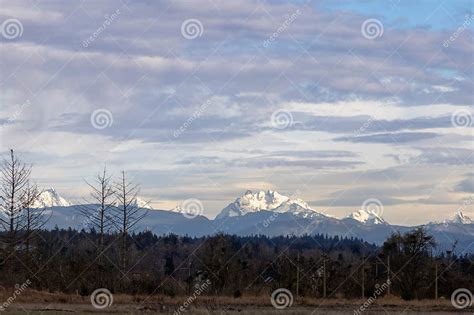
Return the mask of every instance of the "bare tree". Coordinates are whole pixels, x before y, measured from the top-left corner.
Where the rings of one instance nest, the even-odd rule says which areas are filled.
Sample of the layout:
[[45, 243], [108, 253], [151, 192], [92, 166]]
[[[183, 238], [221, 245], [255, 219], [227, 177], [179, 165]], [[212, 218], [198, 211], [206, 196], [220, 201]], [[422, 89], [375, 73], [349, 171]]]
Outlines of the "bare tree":
[[31, 211], [32, 206], [39, 195], [36, 185], [30, 185], [31, 166], [23, 162], [15, 155], [13, 150], [10, 150], [9, 158], [4, 159], [0, 169], [1, 174], [0, 199], [0, 228], [7, 234], [7, 244], [13, 246], [24, 240], [29, 238], [33, 229], [41, 227], [46, 222], [46, 218], [43, 216], [44, 210], [39, 210]]
[[146, 210], [142, 209], [138, 202], [139, 185], [131, 183], [127, 180], [125, 171], [121, 171], [121, 178], [116, 185], [116, 193], [119, 204], [120, 218], [120, 229], [122, 240], [122, 245], [121, 262], [122, 268], [125, 268], [127, 264], [127, 239], [129, 234], [133, 229], [136, 224], [146, 216], [147, 212]]
[[95, 182], [92, 184], [86, 181], [86, 183], [91, 189], [91, 194], [92, 202], [88, 204], [80, 206], [79, 211], [84, 217], [90, 227], [94, 229], [99, 233], [98, 242], [98, 248], [100, 252], [103, 248], [104, 244], [104, 234], [107, 233], [114, 223], [114, 214], [113, 214], [116, 198], [115, 192], [111, 177], [107, 174], [106, 167], [104, 167], [103, 172], [96, 175]]
[[35, 202], [39, 197], [42, 193], [42, 191], [39, 191], [36, 185], [31, 185], [28, 183], [25, 190], [26, 192], [26, 197], [25, 208], [23, 211], [25, 221], [25, 225], [24, 229], [25, 233], [24, 235], [26, 251], [29, 255], [30, 249], [30, 240], [34, 237], [34, 232], [44, 227], [44, 226], [52, 215], [47, 215], [46, 208], [39, 204], [35, 204]]

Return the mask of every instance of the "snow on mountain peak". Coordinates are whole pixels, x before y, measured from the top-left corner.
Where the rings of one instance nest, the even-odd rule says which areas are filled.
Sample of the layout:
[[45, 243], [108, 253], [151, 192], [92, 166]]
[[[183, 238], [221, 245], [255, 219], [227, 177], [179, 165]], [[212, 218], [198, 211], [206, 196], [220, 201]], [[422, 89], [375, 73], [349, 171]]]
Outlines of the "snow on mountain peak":
[[427, 224], [432, 225], [439, 225], [441, 224], [447, 226], [451, 224], [474, 224], [474, 220], [467, 216], [462, 212], [462, 209], [461, 209], [449, 218], [441, 221], [432, 221]]
[[38, 197], [33, 203], [31, 206], [33, 208], [57, 207], [56, 206], [66, 207], [71, 205], [67, 200], [60, 196], [58, 192], [53, 188], [51, 188], [41, 192]]
[[152, 210], [153, 209], [150, 204], [150, 201], [147, 201], [142, 199], [138, 197], [136, 197], [133, 203], [133, 207], [134, 206], [138, 208], [148, 209]]
[[348, 218], [353, 219], [364, 224], [387, 224], [387, 222], [380, 216], [374, 211], [369, 209], [361, 209], [355, 212], [354, 212], [348, 216]]
[[473, 220], [469, 217], [463, 214], [462, 210], [461, 210], [454, 215], [454, 216], [449, 219], [445, 220], [444, 223], [449, 224], [449, 223], [460, 224], [474, 224], [474, 220]]
[[189, 214], [192, 212], [187, 208], [180, 206], [182, 205], [178, 205], [176, 206], [169, 211], [174, 212], [181, 214]]
[[247, 190], [244, 195], [240, 196], [232, 203], [231, 203], [226, 207], [217, 215], [216, 219], [222, 219], [227, 217], [242, 216], [248, 213], [254, 213], [263, 210], [281, 213], [288, 212], [305, 217], [324, 216], [324, 215], [313, 210], [307, 203], [300, 199], [293, 199], [283, 195], [273, 190], [253, 192], [251, 190]]

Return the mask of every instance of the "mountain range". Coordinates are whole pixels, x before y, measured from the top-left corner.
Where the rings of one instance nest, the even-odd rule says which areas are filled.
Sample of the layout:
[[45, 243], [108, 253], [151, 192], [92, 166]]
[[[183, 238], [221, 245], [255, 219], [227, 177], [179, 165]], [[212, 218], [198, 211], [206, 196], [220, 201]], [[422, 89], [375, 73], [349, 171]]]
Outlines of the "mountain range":
[[[402, 226], [390, 224], [376, 211], [370, 208], [357, 210], [346, 217], [339, 219], [312, 208], [304, 201], [298, 198], [289, 197], [272, 190], [253, 192], [249, 190], [228, 205], [213, 220], [198, 214], [188, 214], [186, 209], [179, 206], [172, 210], [154, 210], [143, 199], [137, 199], [136, 203], [143, 211], [147, 211], [147, 215], [137, 226], [137, 230], [149, 230], [157, 234], [172, 233], [181, 235], [200, 236], [223, 232], [231, 234], [244, 235], [263, 234], [269, 236], [285, 235], [324, 234], [335, 236], [361, 238], [369, 242], [380, 245], [387, 237], [396, 232], [402, 233], [417, 228], [412, 226]], [[440, 222], [432, 222], [420, 226], [427, 229], [435, 238], [438, 243], [439, 250], [451, 249], [456, 243], [456, 250], [460, 252], [474, 252], [474, 221], [460, 211], [453, 216]], [[45, 207], [51, 210], [51, 217], [48, 223], [49, 229], [57, 226], [61, 228], [71, 227], [80, 229], [86, 227], [84, 218], [78, 215], [77, 205], [73, 205], [63, 198], [53, 189], [48, 189], [42, 193], [36, 204], [41, 207]]]

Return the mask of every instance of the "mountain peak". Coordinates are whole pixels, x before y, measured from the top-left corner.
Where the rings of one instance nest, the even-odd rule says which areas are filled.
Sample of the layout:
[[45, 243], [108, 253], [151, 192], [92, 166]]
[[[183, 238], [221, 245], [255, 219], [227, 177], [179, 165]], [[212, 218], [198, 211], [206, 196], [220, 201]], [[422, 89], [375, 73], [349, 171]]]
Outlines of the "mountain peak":
[[372, 225], [375, 224], [388, 224], [381, 216], [374, 211], [369, 209], [361, 209], [357, 211], [350, 214], [347, 218], [349, 218], [355, 220], [364, 224]]
[[432, 221], [427, 224], [430, 225], [437, 225], [441, 224], [445, 225], [456, 224], [474, 224], [474, 220], [467, 216], [462, 212], [462, 209], [461, 209], [449, 218], [441, 221]]
[[469, 217], [463, 214], [462, 210], [461, 210], [454, 215], [454, 216], [449, 219], [445, 220], [444, 223], [465, 224], [474, 224], [474, 220], [473, 220]]
[[147, 209], [153, 210], [152, 206], [149, 204], [152, 202], [148, 201], [147, 201], [139, 197], [136, 197], [133, 202], [133, 206], [138, 208]]
[[58, 206], [62, 207], [66, 207], [71, 205], [67, 200], [60, 196], [58, 192], [53, 188], [49, 188], [41, 192], [38, 197], [33, 203], [31, 206], [33, 208], [37, 208], [54, 207]]
[[307, 203], [300, 199], [294, 199], [281, 194], [276, 191], [272, 190], [253, 192], [251, 190], [247, 190], [243, 195], [239, 197], [232, 203], [231, 203], [220, 212], [216, 217], [216, 219], [221, 219], [229, 217], [242, 216], [248, 213], [255, 213], [263, 210], [281, 213], [288, 212], [305, 217], [324, 216], [324, 215], [312, 209]]

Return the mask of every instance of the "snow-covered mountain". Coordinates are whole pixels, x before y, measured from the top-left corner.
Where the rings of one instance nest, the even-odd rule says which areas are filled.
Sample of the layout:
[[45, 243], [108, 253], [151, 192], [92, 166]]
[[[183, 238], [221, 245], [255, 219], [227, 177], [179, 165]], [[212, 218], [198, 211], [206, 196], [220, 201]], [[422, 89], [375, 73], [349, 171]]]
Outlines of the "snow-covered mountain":
[[473, 220], [469, 217], [463, 214], [462, 210], [460, 210], [460, 211], [456, 213], [451, 217], [441, 222], [437, 221], [435, 222], [431, 222], [428, 224], [442, 224], [446, 225], [453, 224], [474, 224], [474, 220]]
[[[142, 221], [137, 225], [137, 229], [142, 231], [149, 230], [159, 234], [176, 233], [180, 235], [197, 236], [211, 235], [218, 232], [240, 235], [252, 235], [263, 234], [269, 236], [326, 234], [332, 236], [351, 236], [360, 238], [372, 243], [381, 244], [395, 231], [402, 233], [421, 227], [426, 228], [429, 234], [433, 235], [438, 243], [440, 251], [451, 248], [453, 240], [458, 241], [457, 248], [460, 252], [474, 252], [471, 245], [474, 241], [474, 222], [460, 211], [454, 217], [442, 222], [432, 223], [416, 226], [401, 226], [389, 224], [375, 211], [367, 209], [357, 211], [345, 218], [338, 219], [314, 210], [303, 200], [282, 195], [274, 190], [254, 192], [248, 191], [222, 210], [214, 221], [202, 215], [203, 206], [198, 199], [188, 199], [172, 210], [157, 210], [149, 211]], [[40, 205], [51, 205], [51, 217], [48, 221], [47, 228], [54, 228], [58, 226], [62, 228], [72, 227], [78, 229], [84, 228], [84, 220], [79, 214], [79, 206], [63, 206], [69, 203], [59, 196], [53, 188], [42, 193]], [[147, 204], [139, 199], [137, 203], [141, 208]], [[146, 209], [140, 209], [144, 214]]]
[[369, 209], [361, 209], [355, 212], [354, 212], [347, 217], [348, 218], [353, 219], [361, 223], [369, 225], [378, 224], [388, 224], [385, 220], [374, 211]]
[[134, 202], [133, 205], [139, 208], [148, 209], [152, 210], [153, 209], [151, 205], [150, 206], [150, 201], [147, 201], [138, 197], [137, 197]]
[[34, 201], [31, 207], [33, 208], [56, 207], [67, 207], [72, 205], [67, 201], [67, 200], [60, 196], [58, 192], [53, 188], [51, 188], [41, 192], [37, 199]]
[[[137, 197], [131, 202], [130, 206], [138, 208], [145, 209], [153, 210], [152, 206], [149, 204], [152, 202], [139, 198], [141, 197]], [[118, 207], [122, 207], [123, 205], [123, 203], [119, 200], [114, 204]]]
[[264, 210], [279, 213], [291, 213], [300, 217], [307, 218], [315, 218], [319, 217], [323, 218], [327, 218], [327, 216], [311, 208], [307, 203], [300, 199], [295, 198], [295, 199], [282, 195], [275, 191], [270, 190], [266, 191], [261, 191], [254, 193], [252, 191], [248, 190], [245, 194], [239, 197], [223, 209], [216, 217], [216, 219], [220, 219], [243, 216], [249, 213], [254, 213]]
[[169, 211], [174, 212], [182, 214], [189, 214], [192, 212], [189, 210], [190, 209], [184, 208], [180, 205], [178, 205]]
[[459, 211], [459, 212], [455, 214], [452, 218], [447, 220], [447, 222], [459, 224], [474, 224], [474, 220], [473, 220], [469, 217], [463, 214], [462, 210]]

